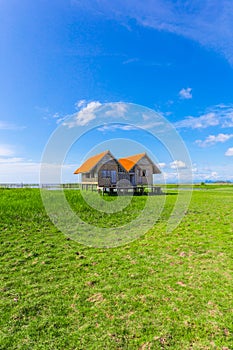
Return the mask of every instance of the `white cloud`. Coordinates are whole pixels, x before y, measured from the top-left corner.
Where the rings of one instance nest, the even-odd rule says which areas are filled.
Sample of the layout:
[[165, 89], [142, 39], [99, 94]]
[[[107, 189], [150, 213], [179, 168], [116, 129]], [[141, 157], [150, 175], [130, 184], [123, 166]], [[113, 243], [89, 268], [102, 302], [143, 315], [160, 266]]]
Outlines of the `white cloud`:
[[171, 63], [167, 62], [162, 62], [151, 60], [142, 59], [136, 58], [131, 58], [126, 60], [125, 60], [121, 63], [124, 65], [133, 64], [138, 66], [139, 67], [160, 67], [164, 66], [168, 67], [171, 66]]
[[233, 134], [225, 134], [221, 133], [217, 135], [209, 135], [204, 141], [200, 140], [196, 140], [196, 142], [194, 142], [200, 146], [200, 147], [204, 147], [213, 145], [220, 142], [221, 143], [223, 143], [233, 138]]
[[39, 165], [39, 169], [38, 176], [40, 175], [40, 183], [43, 184], [50, 184], [70, 182], [77, 182], [77, 177], [73, 173], [76, 168], [77, 170], [77, 164], [67, 164], [47, 163], [43, 163]]
[[174, 160], [174, 161], [170, 163], [171, 170], [172, 169], [185, 169], [186, 167], [186, 166], [185, 162], [184, 162], [180, 160]]
[[193, 166], [192, 171], [192, 173], [197, 173], [198, 169], [196, 166]]
[[5, 122], [1, 121], [0, 122], [0, 130], [6, 130], [11, 129], [11, 125]]
[[[39, 184], [40, 180], [41, 163], [39, 162], [28, 161], [22, 158], [10, 157], [6, 158], [0, 158], [0, 183], [20, 183]], [[77, 164], [63, 164], [62, 166], [55, 164], [49, 164], [47, 167], [48, 172], [46, 177], [47, 183], [53, 183], [53, 180], [58, 177], [53, 175], [58, 172], [62, 174], [59, 176], [60, 182], [77, 182], [77, 176], [73, 175], [73, 171], [77, 168]]]
[[125, 113], [127, 112], [127, 108], [128, 108], [127, 104], [122, 102], [118, 102], [116, 103], [108, 103], [108, 107], [111, 108], [107, 111], [105, 113], [106, 116], [117, 117], [125, 117]]
[[180, 128], [184, 128], [201, 129], [214, 126], [218, 126], [222, 128], [229, 128], [233, 127], [233, 105], [229, 104], [230, 105], [219, 104], [218, 105], [212, 106], [207, 109], [205, 113], [199, 116], [200, 117], [189, 116], [182, 120], [175, 123], [175, 127]]
[[89, 103], [79, 111], [73, 115], [73, 120], [70, 122], [65, 122], [62, 124], [71, 128], [72, 127], [79, 126], [83, 126], [87, 125], [90, 121], [95, 119], [96, 118], [96, 114], [95, 114], [97, 111], [102, 105], [99, 101], [93, 101]]
[[8, 164], [11, 163], [15, 163], [22, 162], [23, 160], [23, 158], [15, 157], [6, 158], [4, 157], [0, 157], [0, 163]]
[[147, 121], [151, 119], [151, 115], [145, 114], [147, 113], [142, 113], [142, 117], [144, 121]]
[[76, 118], [76, 125], [78, 125], [82, 126], [87, 124], [92, 120], [96, 118], [96, 117], [95, 113], [99, 106], [100, 108], [101, 104], [101, 103], [97, 101], [93, 101], [93, 102], [88, 103], [86, 107], [85, 107], [77, 113]]
[[192, 89], [190, 88], [184, 88], [179, 91], [179, 95], [181, 99], [192, 99]]
[[26, 128], [23, 126], [18, 126], [14, 124], [10, 124], [6, 122], [2, 121], [0, 121], [0, 130], [21, 130]]
[[[192, 172], [193, 182], [212, 181], [233, 181], [233, 163], [228, 162], [224, 164], [216, 164], [213, 166], [209, 166], [198, 164], [193, 164]], [[170, 171], [167, 167], [165, 172], [164, 170], [160, 176], [156, 174], [155, 181], [163, 184], [165, 179], [169, 183], [176, 183], [180, 174], [179, 174], [177, 170], [170, 169]], [[182, 181], [180, 178], [180, 182], [186, 182], [191, 183], [190, 175], [186, 181], [185, 176], [182, 176]], [[232, 149], [232, 156], [233, 154], [233, 147]]]
[[90, 11], [99, 16], [114, 18], [130, 29], [129, 19], [133, 17], [140, 25], [173, 33], [191, 39], [208, 48], [211, 48], [224, 55], [229, 62], [233, 64], [233, 50], [232, 41], [233, 23], [232, 19], [233, 11], [233, 4], [231, 0], [204, 0], [206, 1], [196, 0], [185, 1], [179, 0], [175, 1], [169, 0], [150, 0], [146, 1], [136, 0], [119, 0], [114, 2], [110, 2], [105, 0], [85, 0], [85, 6], [81, 0], [72, 0], [81, 10]]
[[206, 128], [210, 126], [215, 126], [219, 125], [219, 118], [214, 114], [216, 113], [208, 113], [203, 115], [202, 115], [199, 117], [194, 117], [190, 116], [182, 120], [175, 123], [175, 127], [180, 128], [190, 128], [195, 129], [202, 128]]
[[218, 117], [220, 124], [222, 128], [229, 128], [233, 127], [233, 105], [231, 104], [229, 105], [219, 104], [208, 109], [211, 111]]
[[166, 163], [162, 162], [160, 163], [158, 163], [159, 168], [162, 169], [166, 167]]
[[[60, 116], [60, 115], [57, 111], [56, 113], [52, 115], [52, 118], [56, 120], [56, 124], [60, 124], [62, 122], [67, 118], [65, 117]], [[47, 119], [49, 118], [44, 118]]]
[[167, 129], [169, 129], [169, 124], [163, 121], [152, 121], [145, 122], [137, 126], [143, 129], [151, 131], [153, 128], [157, 127], [157, 128], [156, 132], [159, 133], [163, 132], [162, 133], [166, 132]]
[[233, 146], [232, 148], [227, 148], [229, 149], [225, 152], [225, 156], [233, 156]]
[[105, 132], [113, 132], [117, 130], [129, 131], [134, 130], [138, 130], [138, 127], [134, 126], [135, 125], [125, 124], [127, 125], [121, 124], [105, 124], [97, 129], [98, 131]]
[[8, 157], [13, 155], [14, 154], [14, 150], [13, 150], [12, 146], [8, 145], [0, 145], [0, 157]]
[[157, 183], [186, 183], [190, 184], [194, 181], [193, 180], [192, 172], [186, 172], [186, 173], [179, 171], [170, 170], [168, 169], [167, 171], [163, 171], [161, 174], [157, 175], [154, 177], [154, 181]]
[[[86, 104], [86, 100], [82, 100], [77, 102], [75, 107], [80, 110], [72, 115], [68, 115], [64, 117], [59, 119], [59, 121], [64, 121], [63, 125], [71, 128], [77, 126], [85, 126], [91, 121], [97, 118], [99, 112], [101, 107], [105, 106], [102, 117], [106, 117], [119, 118], [127, 119], [126, 114], [128, 107], [127, 103], [119, 102], [103, 104], [98, 101], [93, 101]], [[65, 119], [72, 119], [66, 122]]]
[[51, 116], [53, 117], [51, 118], [57, 119], [61, 118], [60, 117], [59, 113], [57, 112]]
[[220, 163], [216, 162], [216, 164], [212, 165], [211, 164], [207, 165], [206, 166], [207, 161], [206, 161], [202, 164], [200, 164], [200, 163], [196, 165], [197, 171], [193, 173], [193, 177], [194, 181], [198, 181], [199, 182], [208, 180], [213, 181], [233, 181], [233, 163], [228, 161], [226, 162], [227, 161]]
[[39, 176], [40, 164], [38, 163], [31, 162], [27, 162], [23, 160], [19, 161], [17, 157], [14, 161], [14, 158], [9, 158], [4, 161], [3, 158], [0, 163], [0, 183], [38, 183], [39, 181]]
[[80, 109], [80, 108], [85, 106], [86, 104], [87, 106], [87, 103], [85, 99], [80, 99], [82, 100], [77, 101], [75, 105], [76, 109]]
[[213, 179], [217, 179], [218, 177], [218, 173], [215, 171], [211, 172], [210, 178], [211, 177]]
[[128, 59], [124, 61], [123, 60], [123, 64], [129, 64], [139, 62], [139, 58], [132, 58]]

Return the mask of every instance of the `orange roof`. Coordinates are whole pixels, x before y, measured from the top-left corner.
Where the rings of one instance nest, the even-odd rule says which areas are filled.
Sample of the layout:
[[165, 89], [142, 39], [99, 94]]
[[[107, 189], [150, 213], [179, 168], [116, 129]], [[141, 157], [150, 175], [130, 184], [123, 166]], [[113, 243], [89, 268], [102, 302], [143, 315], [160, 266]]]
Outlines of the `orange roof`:
[[[145, 156], [149, 159], [153, 166], [153, 174], [157, 174], [162, 172], [157, 167], [150, 159], [147, 155], [146, 153], [142, 153], [118, 159], [118, 161], [123, 168], [128, 172], [133, 168], [133, 166], [137, 164], [137, 162]], [[108, 150], [101, 153], [91, 157], [86, 160], [79, 168], [75, 170], [74, 174], [78, 174], [83, 173], [90, 172], [106, 154], [109, 154], [113, 157], [109, 150]]]
[[146, 153], [140, 153], [142, 154], [138, 154], [123, 158], [118, 159], [118, 162], [124, 167], [127, 172], [131, 170], [134, 165], [137, 164], [138, 161], [146, 155]]
[[85, 173], [91, 171], [97, 164], [106, 154], [111, 153], [108, 150], [101, 153], [91, 157], [86, 160], [79, 168], [75, 170], [74, 174]]

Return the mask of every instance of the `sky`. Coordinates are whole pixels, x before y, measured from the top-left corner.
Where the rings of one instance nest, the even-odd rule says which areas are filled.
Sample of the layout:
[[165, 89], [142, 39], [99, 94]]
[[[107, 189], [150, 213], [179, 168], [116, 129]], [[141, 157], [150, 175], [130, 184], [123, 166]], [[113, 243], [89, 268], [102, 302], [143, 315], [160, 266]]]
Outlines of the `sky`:
[[[63, 167], [63, 182], [78, 181], [73, 172], [87, 156], [110, 148], [117, 158], [145, 150], [157, 161], [168, 183], [177, 180], [177, 169], [187, 166], [181, 156], [174, 160], [151, 134], [150, 126], [145, 122], [140, 131], [132, 127], [119, 127], [120, 120], [127, 106], [137, 105], [157, 112], [171, 124], [185, 144], [190, 156], [194, 181], [208, 181], [233, 180], [233, 30], [233, 4], [231, 0], [197, 0], [193, 1], [167, 0], [117, 0], [113, 2], [105, 0], [0, 0], [0, 183], [38, 183], [40, 178], [40, 167], [46, 145], [59, 127], [77, 130], [77, 120], [80, 126], [87, 125], [90, 130], [77, 139], [67, 151]], [[116, 127], [98, 126], [91, 128], [97, 110], [102, 106], [114, 103], [117, 107], [118, 119]]]

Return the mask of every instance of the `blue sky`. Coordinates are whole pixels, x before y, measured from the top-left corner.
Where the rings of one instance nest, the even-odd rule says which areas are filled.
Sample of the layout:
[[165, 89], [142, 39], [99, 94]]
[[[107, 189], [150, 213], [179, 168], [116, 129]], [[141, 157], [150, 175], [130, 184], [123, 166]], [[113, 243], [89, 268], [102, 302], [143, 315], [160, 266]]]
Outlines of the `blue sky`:
[[[41, 158], [45, 146], [54, 130], [65, 121], [66, 116], [76, 117], [92, 113], [94, 108], [105, 103], [117, 102], [138, 104], [152, 109], [160, 113], [175, 127], [187, 146], [193, 165], [194, 180], [233, 180], [233, 43], [232, 39], [233, 27], [233, 2], [226, 0], [183, 1], [159, 0], [118, 0], [111, 2], [104, 0], [39, 0], [35, 1], [25, 0], [0, 1], [0, 89], [1, 93], [0, 106], [0, 182], [38, 182]], [[137, 130], [124, 130], [117, 128], [113, 130], [96, 130], [86, 134], [68, 153], [64, 168], [64, 181], [75, 181], [73, 171], [87, 154], [96, 146], [99, 151], [108, 146], [106, 139], [129, 139], [142, 142], [146, 148], [150, 148], [150, 138], [143, 133], [139, 138]], [[150, 149], [169, 181], [175, 180], [174, 164], [181, 165], [182, 159], [169, 159], [157, 146]], [[127, 156], [134, 148], [120, 142], [113, 145], [115, 157]], [[135, 146], [135, 151], [140, 149]]]

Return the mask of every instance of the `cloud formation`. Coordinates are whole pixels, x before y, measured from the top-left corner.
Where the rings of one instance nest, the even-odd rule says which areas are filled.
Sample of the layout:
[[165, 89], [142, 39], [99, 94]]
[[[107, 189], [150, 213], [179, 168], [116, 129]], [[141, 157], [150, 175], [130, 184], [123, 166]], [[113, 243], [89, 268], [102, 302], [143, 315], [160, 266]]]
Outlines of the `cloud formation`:
[[189, 116], [183, 120], [180, 121], [175, 123], [175, 127], [180, 128], [186, 128], [199, 129], [206, 128], [210, 126], [215, 126], [219, 125], [219, 119], [217, 115], [214, 114], [216, 113], [208, 113], [197, 117]]
[[[73, 115], [72, 121], [66, 122], [65, 122], [62, 124], [69, 127], [69, 128], [77, 126], [83, 126], [88, 125], [90, 121], [94, 120], [96, 118], [96, 114], [95, 114], [99, 107], [103, 106], [102, 105], [99, 101], [93, 101], [89, 103], [84, 106], [85, 102], [85, 101], [82, 103], [80, 103], [76, 104], [76, 107], [81, 107], [81, 108], [78, 112]], [[67, 116], [64, 118], [70, 117], [72, 116]]]
[[158, 166], [161, 170], [162, 169], [166, 167], [166, 163], [162, 162], [160, 162], [159, 164], [158, 162]]
[[117, 130], [127, 131], [138, 130], [138, 128], [136, 126], [128, 124], [107, 124], [102, 126], [96, 129], [99, 131], [104, 132], [115, 132]]
[[[72, 115], [68, 115], [60, 119], [63, 123], [64, 126], [68, 126], [70, 128], [77, 126], [85, 126], [89, 124], [92, 120], [96, 119], [100, 110], [105, 104], [98, 101], [92, 101], [88, 103], [84, 100], [80, 100], [75, 104], [75, 108], [79, 110]], [[107, 103], [106, 106], [107, 106], [102, 115], [103, 116], [109, 119], [112, 118], [120, 118], [124, 119], [127, 111], [128, 105], [123, 102], [116, 102], [114, 103]], [[64, 120], [69, 119], [68, 122]]]
[[180, 160], [174, 160], [174, 161], [170, 163], [171, 170], [172, 169], [185, 169], [187, 167], [185, 163], [186, 162], [184, 162]]
[[190, 116], [187, 117], [182, 120], [177, 122], [174, 124], [176, 128], [185, 128], [198, 129], [202, 129], [215, 126], [218, 126], [222, 128], [229, 128], [233, 127], [233, 105], [229, 105], [219, 104], [208, 108], [206, 112], [198, 117]]
[[14, 151], [12, 147], [13, 146], [7, 145], [2, 145], [4, 144], [0, 145], [0, 157], [7, 157], [12, 156], [14, 155]]
[[200, 147], [204, 147], [213, 145], [217, 143], [223, 143], [233, 138], [233, 134], [225, 134], [221, 133], [217, 135], [209, 135], [206, 139], [202, 141], [203, 140], [196, 140], [196, 142], [194, 142], [200, 146]]
[[225, 156], [233, 156], [233, 147], [229, 148], [228, 149], [225, 153]]
[[0, 163], [3, 164], [15, 163], [19, 164], [18, 163], [23, 161], [23, 158], [17, 157], [10, 157], [8, 158], [4, 157], [0, 157]]
[[115, 103], [108, 103], [109, 110], [105, 112], [105, 115], [111, 117], [124, 117], [128, 107], [126, 103], [122, 102], [119, 102]]
[[182, 99], [192, 99], [192, 89], [188, 87], [189, 88], [184, 89], [186, 88], [181, 89], [179, 93], [179, 97]]
[[19, 126], [12, 124], [10, 124], [4, 121], [0, 121], [0, 130], [20, 130], [25, 129], [25, 127]]
[[92, 12], [94, 15], [108, 17], [119, 21], [130, 28], [129, 19], [135, 19], [141, 26], [153, 28], [156, 30], [165, 31], [179, 35], [195, 41], [204, 46], [213, 49], [223, 55], [233, 65], [233, 46], [232, 41], [233, 23], [232, 19], [233, 15], [233, 4], [231, 0], [195, 0], [185, 1], [179, 0], [175, 1], [169, 0], [149, 0], [145, 1], [135, 0], [119, 0], [115, 2], [110, 2], [106, 0], [86, 0], [85, 4], [79, 0], [71, 1], [82, 10]]

